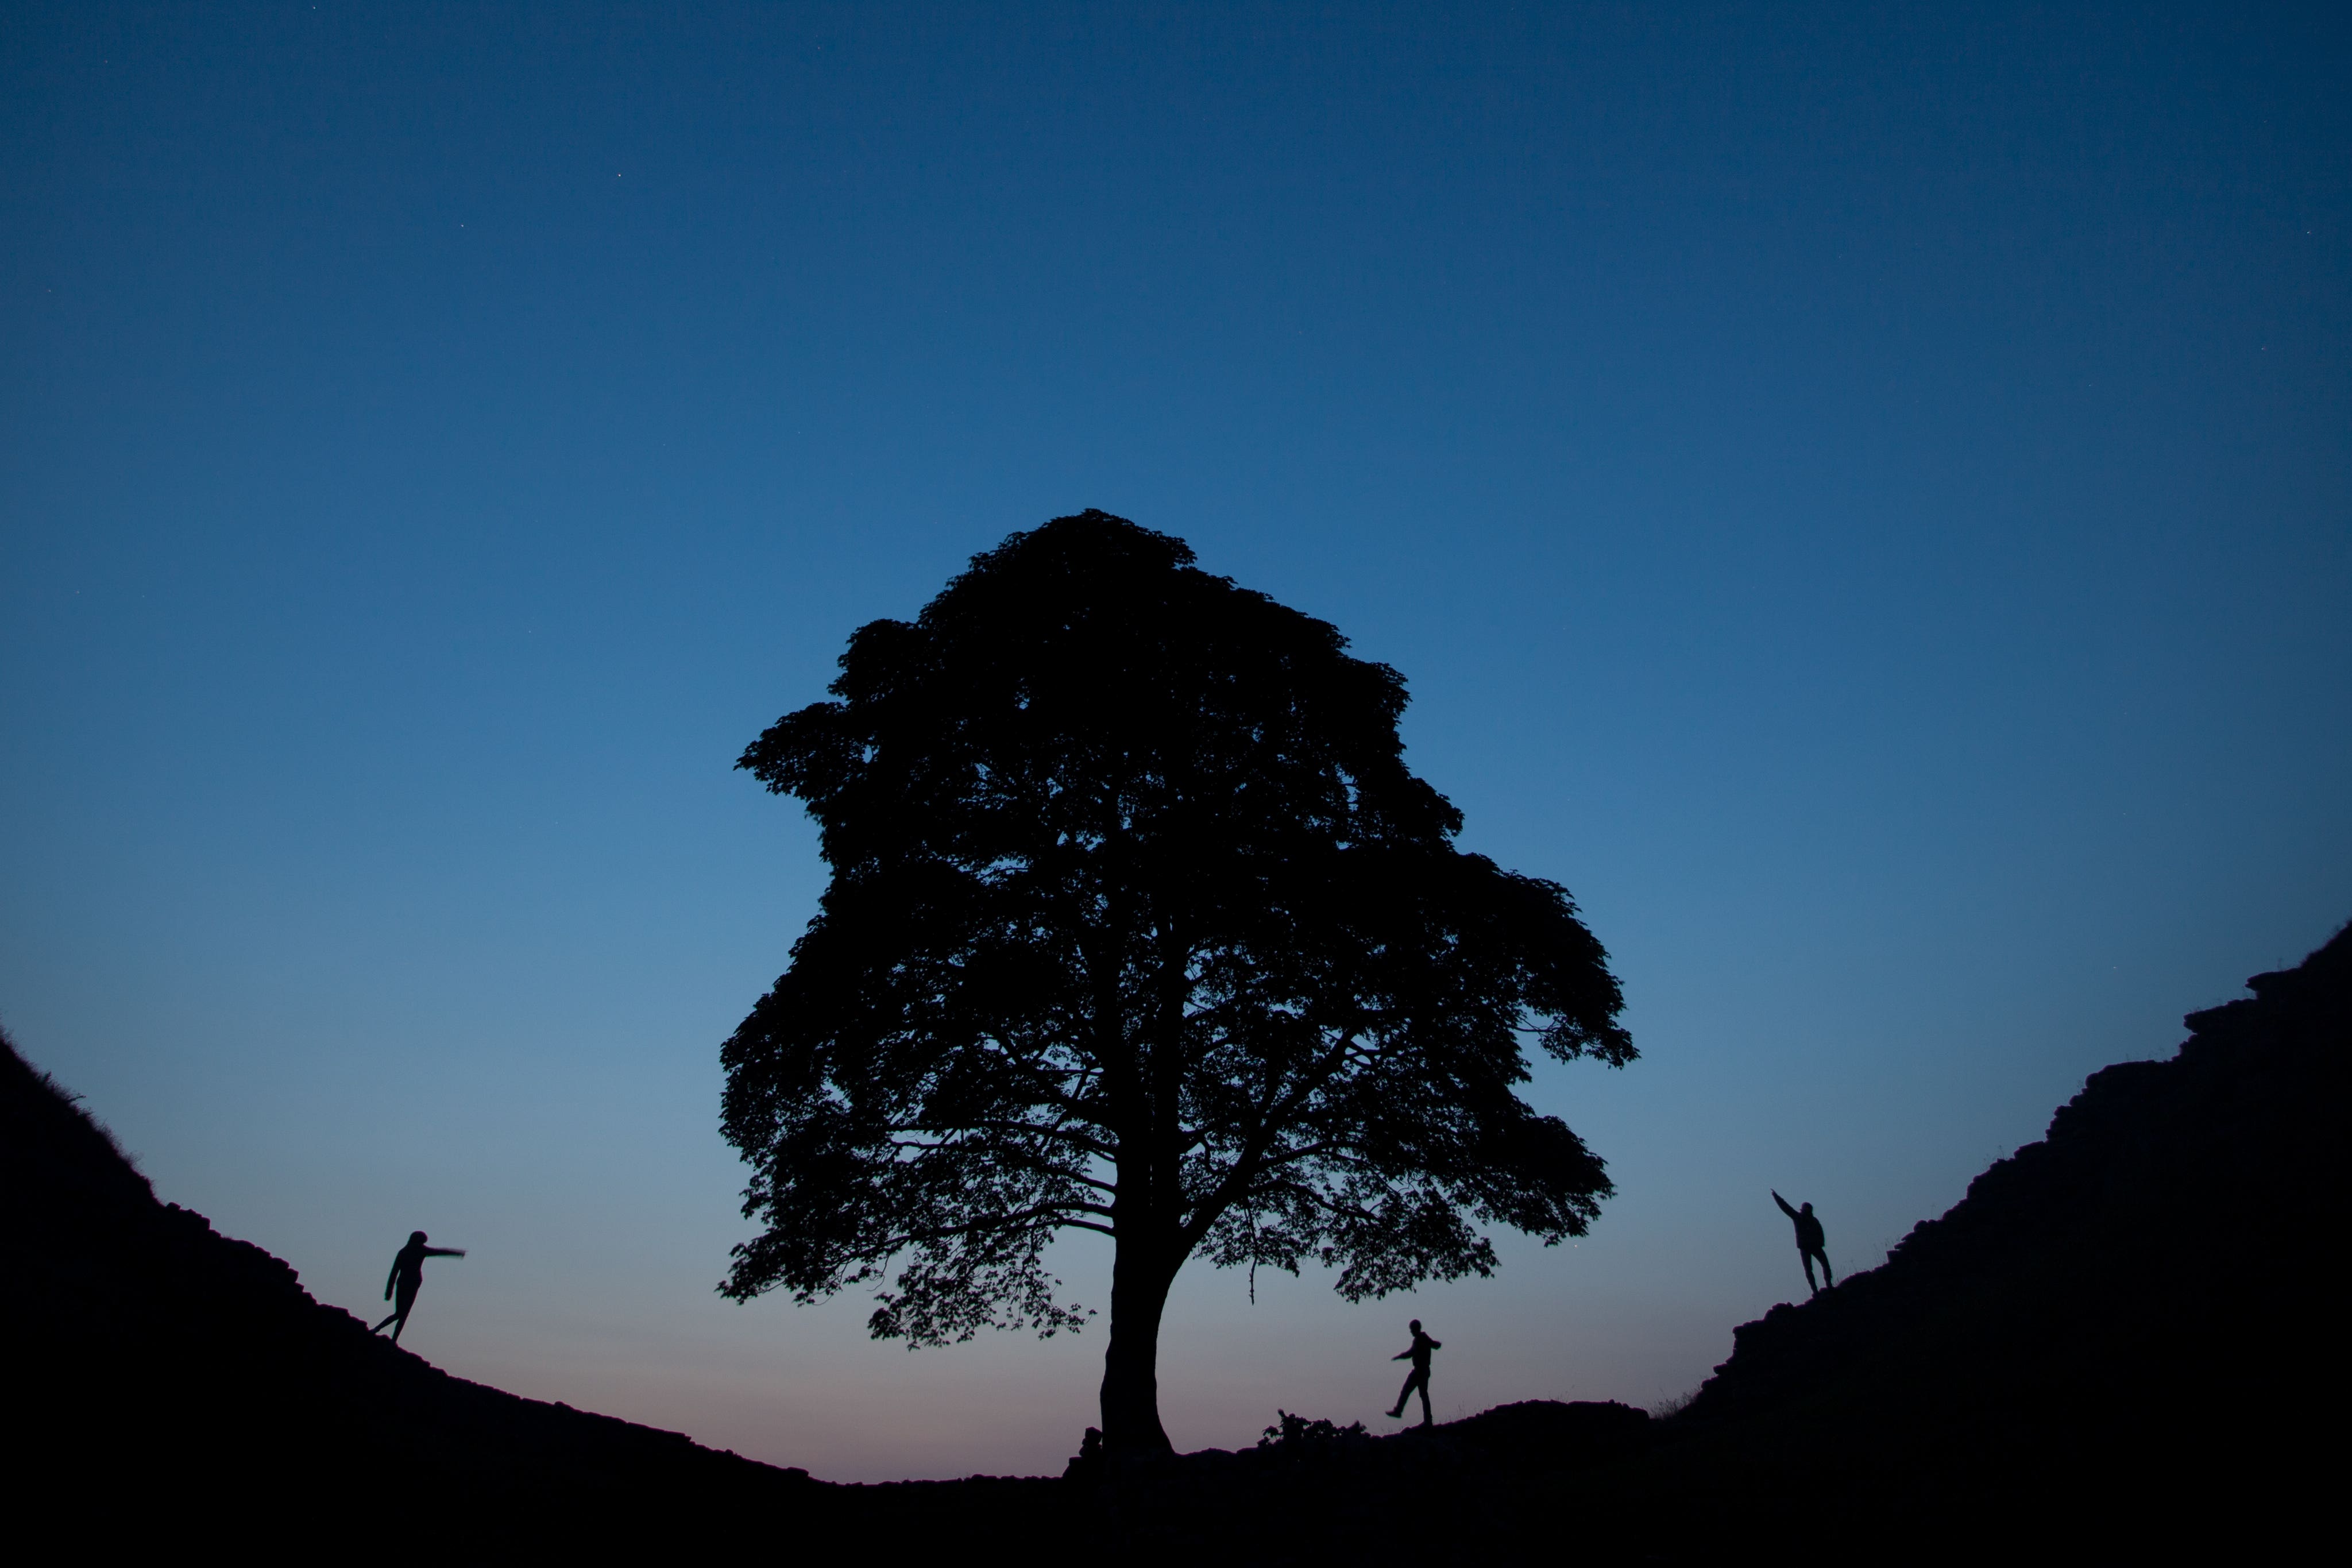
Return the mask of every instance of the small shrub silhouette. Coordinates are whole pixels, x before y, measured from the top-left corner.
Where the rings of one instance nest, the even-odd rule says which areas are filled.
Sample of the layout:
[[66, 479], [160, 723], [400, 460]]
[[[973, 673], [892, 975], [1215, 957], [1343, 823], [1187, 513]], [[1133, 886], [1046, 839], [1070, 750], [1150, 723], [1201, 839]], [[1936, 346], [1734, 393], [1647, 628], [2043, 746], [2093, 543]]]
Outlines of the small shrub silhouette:
[[1662, 1399], [1649, 1407], [1649, 1414], [1653, 1419], [1661, 1421], [1670, 1419], [1678, 1415], [1690, 1405], [1698, 1391], [1695, 1388]]
[[1278, 1422], [1265, 1428], [1256, 1447], [1299, 1456], [1333, 1451], [1343, 1446], [1369, 1439], [1363, 1423], [1354, 1422], [1342, 1428], [1328, 1419], [1311, 1419], [1277, 1409]]

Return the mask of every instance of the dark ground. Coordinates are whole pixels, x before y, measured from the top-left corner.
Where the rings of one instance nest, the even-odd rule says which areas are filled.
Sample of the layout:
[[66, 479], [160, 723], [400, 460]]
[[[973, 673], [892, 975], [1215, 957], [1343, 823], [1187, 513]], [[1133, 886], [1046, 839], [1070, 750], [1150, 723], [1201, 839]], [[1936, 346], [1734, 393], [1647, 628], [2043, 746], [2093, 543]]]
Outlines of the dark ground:
[[1, 1325], [7, 1332], [13, 1529], [61, 1521], [89, 1547], [157, 1539], [279, 1555], [431, 1550], [461, 1560], [523, 1549], [796, 1555], [806, 1550], [1064, 1559], [1221, 1558], [1236, 1563], [2040, 1558], [2280, 1556], [2304, 1533], [2331, 1534], [2336, 1394], [2329, 1277], [2346, 1196], [2345, 1056], [2352, 1038], [2352, 931], [2294, 969], [2250, 981], [2254, 997], [2195, 1016], [2177, 1057], [2105, 1068], [2054, 1119], [2047, 1138], [1988, 1169], [1946, 1216], [1918, 1226], [1882, 1267], [1735, 1331], [1735, 1352], [1685, 1411], [1661, 1422], [1615, 1405], [1516, 1404], [1428, 1432], [1374, 1437], [1308, 1426], [1265, 1448], [1060, 1478], [837, 1487], [699, 1447], [680, 1436], [453, 1379], [306, 1295], [289, 1266], [155, 1196], [99, 1127], [13, 1051], [0, 1055]]

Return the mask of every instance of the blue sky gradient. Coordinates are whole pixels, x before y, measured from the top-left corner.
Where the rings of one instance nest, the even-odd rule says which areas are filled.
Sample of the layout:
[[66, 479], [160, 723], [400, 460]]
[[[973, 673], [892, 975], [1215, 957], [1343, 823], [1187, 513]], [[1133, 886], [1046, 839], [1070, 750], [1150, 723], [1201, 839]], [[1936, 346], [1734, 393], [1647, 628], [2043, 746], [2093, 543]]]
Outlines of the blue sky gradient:
[[[294, 1262], [321, 1299], [365, 1311], [410, 1227], [472, 1254], [432, 1265], [409, 1343], [448, 1369], [848, 1479], [1056, 1468], [1092, 1416], [1101, 1335], [909, 1353], [864, 1338], [865, 1303], [721, 1302], [741, 1173], [717, 1135], [718, 1044], [774, 975], [824, 883], [809, 825], [730, 764], [776, 714], [817, 698], [856, 625], [914, 612], [971, 554], [1047, 517], [1096, 505], [1190, 540], [1205, 566], [1328, 619], [1411, 680], [1410, 761], [1465, 810], [1465, 844], [1571, 888], [1625, 981], [1637, 1065], [1542, 1068], [1531, 1090], [1608, 1158], [1622, 1192], [1579, 1247], [1509, 1246], [1498, 1278], [1351, 1307], [1315, 1279], [1188, 1273], [1163, 1341], [1163, 1411], [1179, 1447], [1240, 1446], [1283, 1409], [1376, 1418], [1409, 1315], [1437, 1334], [1440, 1414], [1534, 1395], [1657, 1401], [1698, 1383], [1742, 1321], [1801, 1287], [1769, 1187], [1819, 1204], [1840, 1266], [1866, 1267], [2108, 1060], [2168, 1053], [2180, 1015], [2309, 950], [2352, 913], [2352, 26], [2340, 7], [1190, 6], [356, 6], [22, 5], [0, 29], [0, 1020], [121, 1133], [163, 1193]], [[1060, 1249], [1074, 1294], [1099, 1302], [1108, 1259], [1084, 1237]]]

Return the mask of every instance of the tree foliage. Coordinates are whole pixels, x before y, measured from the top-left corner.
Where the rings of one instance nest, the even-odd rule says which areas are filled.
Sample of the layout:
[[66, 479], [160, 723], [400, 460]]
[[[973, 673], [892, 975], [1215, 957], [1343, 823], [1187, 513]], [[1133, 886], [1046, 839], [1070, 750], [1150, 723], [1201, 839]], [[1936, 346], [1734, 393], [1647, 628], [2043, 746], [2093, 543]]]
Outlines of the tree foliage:
[[1556, 1240], [1583, 1233], [1610, 1188], [1601, 1163], [1566, 1125], [1521, 1101], [1528, 1042], [1559, 1058], [1632, 1059], [1617, 984], [1564, 889], [1455, 848], [1460, 813], [1405, 767], [1397, 726], [1406, 692], [1397, 671], [1349, 657], [1336, 628], [1195, 568], [1183, 542], [1096, 511], [1055, 521], [977, 558], [911, 622], [877, 620], [854, 634], [827, 700], [781, 718], [740, 763], [816, 818], [832, 880], [784, 974], [725, 1045], [724, 1131], [753, 1169], [744, 1211], [763, 1228], [738, 1249], [723, 1291], [740, 1298], [780, 1288], [803, 1302], [854, 1285], [877, 1287], [872, 1331], [926, 1343], [965, 1339], [983, 1326], [1074, 1329], [1084, 1310], [1058, 1300], [1042, 1252], [1057, 1230], [1095, 1230], [1116, 1239], [1106, 1425], [1113, 1445], [1152, 1441], [1150, 1351], [1168, 1283], [1187, 1257], [1290, 1269], [1323, 1263], [1350, 1300], [1494, 1268], [1483, 1222]]

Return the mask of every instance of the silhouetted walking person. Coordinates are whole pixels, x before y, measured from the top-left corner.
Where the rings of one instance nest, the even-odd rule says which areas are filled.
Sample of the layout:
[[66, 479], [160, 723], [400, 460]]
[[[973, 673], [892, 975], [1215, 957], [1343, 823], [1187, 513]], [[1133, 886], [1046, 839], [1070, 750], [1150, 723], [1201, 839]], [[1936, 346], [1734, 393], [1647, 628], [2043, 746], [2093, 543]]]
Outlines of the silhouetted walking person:
[[[1825, 1251], [1825, 1232], [1810, 1202], [1793, 1209], [1775, 1190], [1771, 1194], [1779, 1206], [1792, 1221], [1809, 1289], [1815, 1296], [1825, 1286], [1833, 1286], [1834, 1280]], [[1817, 1259], [1821, 1265], [1822, 1279], [1820, 1284], [1814, 1283], [1813, 1264]]]
[[1443, 1344], [1425, 1335], [1420, 1320], [1412, 1320], [1410, 1326], [1413, 1340], [1408, 1350], [1391, 1359], [1412, 1361], [1412, 1370], [1401, 1391], [1394, 1408], [1386, 1414], [1391, 1418], [1402, 1417], [1409, 1399], [1418, 1390], [1423, 1411], [1423, 1426], [1433, 1426], [1429, 1392], [1432, 1353]]
[[384, 1290], [384, 1298], [394, 1302], [394, 1311], [372, 1330], [372, 1333], [391, 1325], [393, 1342], [396, 1344], [415, 1302], [422, 1279], [422, 1264], [425, 1258], [435, 1256], [465, 1257], [464, 1249], [427, 1247], [425, 1232], [413, 1231], [407, 1244], [397, 1252]]

